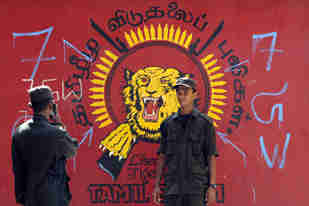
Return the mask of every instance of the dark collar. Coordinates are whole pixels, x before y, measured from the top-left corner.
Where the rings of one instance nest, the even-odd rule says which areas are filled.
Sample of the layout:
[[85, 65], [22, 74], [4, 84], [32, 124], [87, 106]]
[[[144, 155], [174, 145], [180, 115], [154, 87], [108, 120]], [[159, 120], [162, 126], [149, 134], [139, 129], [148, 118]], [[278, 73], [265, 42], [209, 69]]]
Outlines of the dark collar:
[[36, 122], [44, 122], [48, 123], [48, 119], [44, 116], [40, 114], [33, 114], [33, 121]]
[[[198, 109], [194, 108], [191, 113], [193, 117], [197, 118], [199, 114], [199, 113]], [[175, 118], [179, 118], [180, 114], [181, 116], [180, 111], [181, 111], [180, 108], [176, 114], [175, 113]]]

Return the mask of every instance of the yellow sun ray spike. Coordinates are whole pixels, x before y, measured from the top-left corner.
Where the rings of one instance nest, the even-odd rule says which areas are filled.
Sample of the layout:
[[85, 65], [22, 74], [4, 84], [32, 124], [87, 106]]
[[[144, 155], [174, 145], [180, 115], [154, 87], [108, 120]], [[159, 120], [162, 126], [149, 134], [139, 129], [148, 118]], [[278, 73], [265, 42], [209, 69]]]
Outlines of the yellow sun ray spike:
[[211, 100], [211, 104], [214, 105], [222, 106], [226, 105], [226, 103], [222, 101], [215, 100]]
[[174, 41], [177, 45], [178, 43], [178, 42], [180, 35], [181, 31], [180, 27], [178, 27], [175, 34]]
[[104, 93], [105, 89], [104, 87], [92, 87], [94, 88], [89, 88], [90, 91], [95, 92], [99, 92]]
[[201, 63], [204, 64], [214, 57], [214, 54], [210, 54], [208, 55], [202, 59], [201, 58]]
[[157, 36], [158, 38], [156, 39], [161, 40], [163, 39], [162, 28], [160, 24], [159, 24], [157, 28]]
[[171, 42], [173, 41], [174, 33], [175, 29], [174, 31], [174, 25], [171, 25], [171, 27], [169, 31], [169, 36], [168, 41]]
[[216, 120], [221, 120], [222, 118], [218, 115], [210, 111], [208, 111], [208, 116]]
[[187, 35], [187, 32], [185, 31], [183, 32], [182, 33], [182, 34], [180, 38], [179, 45], [182, 46], [184, 45], [184, 41]]
[[105, 57], [101, 57], [100, 60], [111, 68], [112, 68], [113, 64], [113, 62], [112, 62], [106, 58]]
[[211, 74], [216, 72], [220, 70], [221, 68], [221, 66], [217, 66], [215, 67], [214, 67], [210, 69], [207, 70], [209, 71], [207, 71], [210, 76]]
[[164, 30], [163, 33], [164, 31], [163, 40], [168, 40], [168, 35], [169, 31], [168, 24], [165, 24]]
[[102, 71], [106, 73], [109, 73], [111, 69], [112, 68], [107, 67], [104, 65], [100, 64], [96, 64], [96, 67], [100, 69]]
[[224, 75], [224, 73], [219, 73], [209, 76], [209, 79], [212, 80], [219, 79], [223, 77]]
[[222, 109], [221, 111], [221, 109], [214, 106], [211, 106], [209, 109], [210, 111], [215, 112], [221, 114], [223, 114], [224, 113]]
[[106, 77], [108, 76], [103, 73], [99, 72], [92, 72], [92, 74], [93, 74], [97, 77], [104, 79], [108, 78]]
[[133, 47], [134, 45], [132, 40], [130, 36], [126, 31], [125, 34], [125, 38], [129, 45], [129, 47]]
[[228, 91], [224, 89], [215, 88], [211, 88], [213, 89], [211, 90], [213, 94], [216, 93], [223, 94], [221, 93], [225, 93]]
[[150, 40], [150, 37], [148, 28], [145, 24], [144, 26], [144, 30], [145, 38], [146, 41]]
[[112, 62], [116, 62], [119, 57], [112, 52], [108, 50], [103, 51], [106, 52], [104, 53], [114, 61]]
[[107, 112], [107, 109], [105, 108], [101, 108], [97, 109], [91, 113], [95, 115], [105, 113]]
[[109, 117], [108, 113], [105, 113], [103, 114], [99, 116], [98, 115], [98, 119], [97, 117], [95, 121], [98, 122], [96, 121], [101, 121], [109, 118]]
[[89, 98], [94, 99], [105, 99], [105, 95], [103, 94], [92, 94], [94, 95], [90, 95]]
[[151, 40], [156, 40], [156, 34], [154, 26], [151, 24], [150, 27]]
[[224, 81], [210, 81], [210, 86], [213, 87], [219, 86], [223, 86], [228, 82]]
[[185, 44], [184, 45], [185, 48], [188, 48], [192, 40], [192, 34], [190, 34], [186, 40]]
[[141, 29], [139, 27], [137, 31], [139, 39], [140, 42], [144, 42], [145, 41], [143, 33]]
[[94, 79], [90, 80], [91, 82], [97, 85], [104, 86], [106, 82], [106, 80]]
[[207, 70], [211, 67], [217, 63], [217, 59], [216, 59], [214, 60], [213, 60], [210, 62], [206, 64], [204, 64], [204, 68], [208, 69]]
[[99, 125], [99, 128], [102, 128], [107, 126], [111, 124], [112, 122], [112, 120], [110, 119], [108, 119], [106, 120]]
[[210, 97], [213, 99], [226, 99], [227, 97], [223, 95], [216, 95], [214, 94]]
[[213, 125], [216, 127], [218, 127], [218, 123], [217, 125], [216, 121], [213, 121]]
[[130, 32], [131, 37], [133, 41], [134, 46], [135, 45], [139, 43], [138, 39], [135, 32], [132, 30]]
[[105, 107], [106, 105], [105, 101], [97, 101], [99, 102], [95, 102], [89, 105], [92, 107]]

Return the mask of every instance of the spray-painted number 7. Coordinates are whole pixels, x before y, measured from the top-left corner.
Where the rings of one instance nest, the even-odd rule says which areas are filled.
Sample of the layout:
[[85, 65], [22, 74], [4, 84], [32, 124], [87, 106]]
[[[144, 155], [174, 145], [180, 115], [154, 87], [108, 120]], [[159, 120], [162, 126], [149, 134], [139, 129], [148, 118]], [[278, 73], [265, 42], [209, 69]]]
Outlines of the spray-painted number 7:
[[46, 58], [43, 58], [43, 54], [46, 48], [48, 42], [53, 30], [53, 28], [52, 26], [48, 28], [40, 31], [35, 32], [21, 33], [17, 33], [13, 32], [13, 46], [15, 49], [15, 39], [18, 37], [26, 37], [39, 36], [44, 34], [47, 33], [45, 40], [41, 48], [40, 53], [38, 56], [38, 57], [31, 59], [24, 59], [20, 60], [23, 62], [30, 61], [36, 61], [30, 80], [34, 80], [35, 75], [38, 69], [39, 65], [41, 61], [52, 61], [56, 59], [54, 56]]

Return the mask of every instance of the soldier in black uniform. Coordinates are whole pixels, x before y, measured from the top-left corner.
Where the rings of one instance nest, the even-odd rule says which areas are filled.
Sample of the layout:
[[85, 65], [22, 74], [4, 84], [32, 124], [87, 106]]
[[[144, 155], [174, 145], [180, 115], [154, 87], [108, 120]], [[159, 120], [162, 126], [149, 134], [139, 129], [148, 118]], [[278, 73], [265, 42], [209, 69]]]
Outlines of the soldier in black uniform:
[[[57, 108], [54, 102], [52, 92], [50, 88], [46, 86], [40, 86], [29, 90], [30, 100], [30, 105], [33, 110], [33, 118], [25, 122], [18, 127], [13, 135], [12, 144], [12, 157], [15, 186], [15, 197], [17, 203], [27, 206], [68, 206], [71, 199], [71, 194], [69, 190], [69, 178], [66, 172], [66, 159], [75, 155], [78, 147], [78, 141], [70, 137], [61, 123], [59, 115], [57, 115]], [[54, 120], [52, 123], [48, 121], [52, 115]]]
[[[160, 201], [160, 190], [159, 186], [161, 177], [163, 174], [166, 187], [164, 191], [165, 203], [166, 206], [200, 206], [205, 205], [204, 201], [206, 196], [208, 204], [214, 202], [216, 197], [216, 162], [215, 157], [218, 156], [216, 149], [215, 129], [210, 118], [198, 111], [194, 106], [195, 99], [197, 98], [196, 84], [193, 79], [182, 77], [177, 80], [174, 87], [181, 107], [177, 113], [172, 115], [162, 122], [160, 129], [162, 136], [158, 152], [159, 156], [157, 167], [157, 174], [154, 192], [154, 200], [158, 205]], [[166, 173], [161, 172], [166, 166]]]

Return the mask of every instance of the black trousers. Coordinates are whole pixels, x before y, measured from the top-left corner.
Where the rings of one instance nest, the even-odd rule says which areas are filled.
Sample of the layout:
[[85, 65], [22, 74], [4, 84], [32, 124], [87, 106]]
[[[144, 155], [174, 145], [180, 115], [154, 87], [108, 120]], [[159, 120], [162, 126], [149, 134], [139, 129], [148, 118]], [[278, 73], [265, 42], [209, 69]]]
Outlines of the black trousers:
[[186, 194], [184, 195], [167, 195], [165, 198], [165, 206], [205, 206], [206, 204], [204, 200], [205, 195], [191, 194]]

